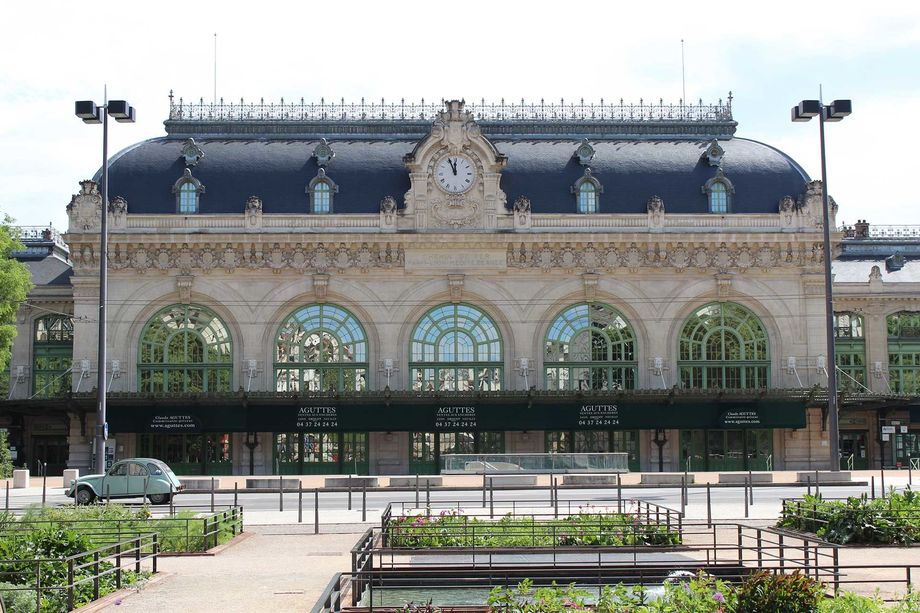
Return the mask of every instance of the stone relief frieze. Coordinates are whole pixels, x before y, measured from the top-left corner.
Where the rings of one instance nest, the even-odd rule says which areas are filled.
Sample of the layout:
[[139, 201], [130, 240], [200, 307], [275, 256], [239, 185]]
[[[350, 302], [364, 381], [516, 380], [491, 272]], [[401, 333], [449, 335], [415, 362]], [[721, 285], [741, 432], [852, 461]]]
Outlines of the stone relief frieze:
[[[777, 268], [812, 267], [823, 265], [823, 251], [821, 243], [710, 243], [657, 241], [620, 243], [568, 242], [523, 242], [506, 245], [506, 261], [508, 268], [591, 273], [623, 269], [633, 272], [651, 269], [742, 272], [752, 269], [767, 271]], [[274, 243], [230, 242], [217, 245], [119, 243], [110, 246], [109, 261], [111, 270], [129, 271], [135, 274], [208, 274], [218, 269], [227, 273], [270, 270], [274, 275], [292, 271], [302, 274], [346, 273], [351, 271], [366, 272], [375, 269], [404, 269], [406, 260], [404, 244], [379, 241], [356, 243]], [[94, 274], [98, 259], [95, 245], [83, 244], [73, 248], [72, 257], [77, 274]], [[436, 245], [418, 247], [424, 250], [443, 248]], [[476, 252], [481, 246], [472, 245], [465, 249]]]

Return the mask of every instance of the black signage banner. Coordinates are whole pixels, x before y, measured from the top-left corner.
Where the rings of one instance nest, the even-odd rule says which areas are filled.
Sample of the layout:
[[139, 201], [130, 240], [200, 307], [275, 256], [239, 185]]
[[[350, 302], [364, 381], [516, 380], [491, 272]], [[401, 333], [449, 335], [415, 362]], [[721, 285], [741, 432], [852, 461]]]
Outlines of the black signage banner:
[[523, 430], [603, 430], [669, 428], [702, 429], [801, 428], [806, 426], [805, 405], [802, 400], [771, 400], [732, 402], [705, 401], [700, 399], [662, 403], [629, 399], [623, 402], [585, 402], [578, 398], [491, 398], [484, 396], [468, 400], [414, 399], [410, 402], [387, 402], [379, 398], [371, 399], [351, 398], [341, 401], [260, 403], [175, 407], [120, 406], [117, 402], [109, 402], [109, 423], [111, 432], [159, 432], [168, 433], [195, 432], [396, 431], [441, 431], [445, 432]]

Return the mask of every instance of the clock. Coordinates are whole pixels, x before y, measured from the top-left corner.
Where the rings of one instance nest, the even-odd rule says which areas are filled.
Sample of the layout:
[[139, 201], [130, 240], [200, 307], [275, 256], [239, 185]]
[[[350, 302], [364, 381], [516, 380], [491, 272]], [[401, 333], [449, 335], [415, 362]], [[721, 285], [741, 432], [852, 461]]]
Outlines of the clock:
[[474, 184], [476, 173], [472, 161], [462, 155], [448, 155], [440, 160], [435, 169], [435, 183], [443, 190], [449, 193], [461, 193], [466, 191]]

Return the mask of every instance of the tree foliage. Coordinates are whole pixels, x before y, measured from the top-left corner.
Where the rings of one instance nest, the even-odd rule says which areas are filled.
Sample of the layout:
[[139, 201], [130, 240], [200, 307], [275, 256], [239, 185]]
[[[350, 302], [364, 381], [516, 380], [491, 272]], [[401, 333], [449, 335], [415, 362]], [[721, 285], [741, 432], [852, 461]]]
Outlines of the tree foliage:
[[24, 264], [12, 257], [14, 251], [24, 249], [18, 238], [18, 230], [11, 225], [12, 220], [7, 216], [0, 223], [0, 371], [6, 370], [10, 359], [12, 343], [16, 335], [15, 318], [21, 303], [25, 301], [28, 293], [32, 287], [30, 271]]

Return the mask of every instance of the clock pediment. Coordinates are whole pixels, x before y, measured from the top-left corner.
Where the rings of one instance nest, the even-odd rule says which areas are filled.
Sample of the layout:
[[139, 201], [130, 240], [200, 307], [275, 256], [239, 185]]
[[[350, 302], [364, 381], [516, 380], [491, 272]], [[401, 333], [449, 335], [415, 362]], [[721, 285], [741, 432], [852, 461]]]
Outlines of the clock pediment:
[[406, 196], [405, 215], [415, 215], [415, 226], [417, 230], [495, 229], [498, 215], [509, 215], [506, 206], [506, 197], [500, 186], [501, 172], [508, 160], [482, 133], [471, 113], [465, 110], [463, 101], [453, 100], [445, 103], [445, 108], [434, 121], [430, 131], [403, 160], [410, 174], [411, 187]]

